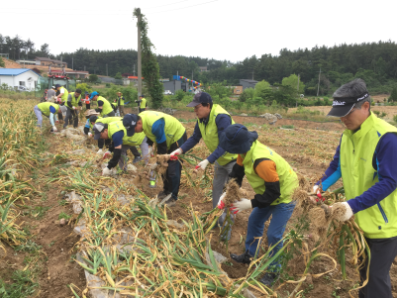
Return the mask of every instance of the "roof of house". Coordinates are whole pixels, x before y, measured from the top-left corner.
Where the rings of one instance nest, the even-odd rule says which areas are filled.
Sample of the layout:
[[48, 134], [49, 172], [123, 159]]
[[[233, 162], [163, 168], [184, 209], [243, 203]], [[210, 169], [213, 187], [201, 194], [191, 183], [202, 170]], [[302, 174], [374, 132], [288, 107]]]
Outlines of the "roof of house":
[[258, 81], [249, 79], [240, 79], [240, 81], [245, 81], [249, 83], [258, 83]]
[[0, 71], [0, 75], [3, 76], [16, 76], [28, 71], [31, 71], [31, 69], [26, 69], [20, 68], [22, 69], [17, 69], [1, 68]]
[[44, 57], [36, 57], [35, 60], [44, 61], [49, 61], [53, 62], [66, 64], [66, 62], [59, 60], [55, 60], [50, 58]]

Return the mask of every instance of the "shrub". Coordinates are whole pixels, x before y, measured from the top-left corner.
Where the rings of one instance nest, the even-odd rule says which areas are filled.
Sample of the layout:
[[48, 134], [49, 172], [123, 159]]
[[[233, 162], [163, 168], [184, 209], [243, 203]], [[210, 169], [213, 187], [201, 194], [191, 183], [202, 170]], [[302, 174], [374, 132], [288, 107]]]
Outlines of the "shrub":
[[184, 97], [186, 93], [181, 89], [180, 89], [178, 90], [177, 90], [175, 94], [175, 98], [177, 101], [181, 101]]
[[393, 117], [393, 121], [397, 123], [397, 115], [394, 115]]

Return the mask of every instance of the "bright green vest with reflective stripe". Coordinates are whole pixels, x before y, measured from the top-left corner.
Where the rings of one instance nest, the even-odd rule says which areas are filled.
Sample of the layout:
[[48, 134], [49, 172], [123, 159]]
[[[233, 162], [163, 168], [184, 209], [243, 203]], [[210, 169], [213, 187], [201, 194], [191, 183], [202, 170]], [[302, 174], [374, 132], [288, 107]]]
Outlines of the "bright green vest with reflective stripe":
[[152, 131], [152, 127], [155, 122], [160, 119], [164, 119], [165, 125], [164, 131], [165, 130], [167, 149], [169, 150], [172, 144], [180, 140], [185, 132], [185, 129], [181, 123], [174, 117], [164, 113], [155, 111], [144, 111], [139, 114], [142, 120], [143, 131], [147, 137], [155, 143], [156, 143], [156, 138]]
[[[72, 99], [71, 102], [72, 106], [77, 107], [78, 107], [78, 103], [80, 102], [81, 98], [81, 93], [77, 98], [74, 96], [75, 92], [71, 92], [70, 94]], [[70, 109], [72, 109], [66, 104], [65, 106]]]
[[277, 205], [283, 203], [290, 203], [292, 200], [292, 195], [294, 191], [298, 186], [298, 179], [296, 174], [286, 160], [268, 147], [256, 140], [252, 145], [250, 150], [246, 154], [243, 161], [244, 171], [249, 183], [257, 194], [263, 194], [266, 189], [264, 180], [257, 175], [254, 168], [254, 164], [257, 159], [262, 159], [264, 158], [272, 160], [276, 165], [276, 170], [279, 177], [280, 189], [281, 194], [279, 198], [274, 201], [271, 205]]
[[36, 106], [39, 108], [43, 115], [47, 116], [48, 118], [50, 115], [50, 108], [51, 106], [55, 108], [57, 113], [59, 111], [59, 107], [61, 107], [57, 104], [49, 102], [42, 102], [44, 103], [40, 103]]
[[101, 113], [100, 113], [102, 117], [105, 116], [110, 113], [113, 112], [113, 109], [110, 103], [104, 97], [100, 96], [97, 98], [97, 102], [100, 101], [102, 101], [104, 103], [102, 107]]
[[69, 92], [68, 92], [66, 88], [62, 87], [61, 86], [60, 91], [64, 90], [64, 92], [62, 96], [61, 95], [62, 102], [67, 102]]
[[133, 146], [137, 146], [141, 145], [145, 137], [145, 135], [143, 132], [139, 133], [134, 133], [134, 135], [130, 137], [127, 136], [127, 131], [122, 122], [123, 121], [116, 121], [118, 122], [113, 122], [109, 124], [108, 129], [108, 134], [109, 138], [112, 138], [113, 134], [117, 132], [122, 131], [124, 132], [123, 141], [123, 145]]
[[113, 122], [117, 122], [122, 120], [124, 118], [120, 117], [108, 117], [104, 118], [98, 118], [95, 123], [98, 123], [109, 124]]
[[[214, 104], [211, 110], [208, 121], [206, 125], [198, 119], [197, 122], [199, 128], [204, 142], [211, 153], [215, 151], [218, 146], [219, 142], [218, 132], [215, 120], [216, 120], [217, 115], [222, 114], [226, 114], [231, 118], [229, 114], [228, 112], [224, 110], [220, 105]], [[224, 166], [230, 162], [237, 159], [237, 154], [233, 154], [225, 152], [226, 153], [216, 160], [220, 165]], [[231, 124], [236, 123], [231, 119]]]
[[[120, 104], [118, 105], [123, 106], [124, 106], [124, 98], [122, 95], [120, 98]], [[117, 101], [118, 103], [118, 100]]]
[[[354, 133], [350, 130], [345, 130], [342, 136], [340, 148], [340, 164], [344, 187], [347, 200], [352, 199], [363, 194], [367, 190], [379, 181], [377, 170], [373, 168], [372, 163], [375, 150], [380, 139], [387, 133], [397, 133], [397, 128], [378, 118], [372, 113], [363, 123], [358, 131]], [[387, 197], [377, 204], [355, 214], [355, 220], [359, 226], [364, 232], [365, 236], [371, 239], [389, 238], [397, 236], [397, 191], [395, 190]]]

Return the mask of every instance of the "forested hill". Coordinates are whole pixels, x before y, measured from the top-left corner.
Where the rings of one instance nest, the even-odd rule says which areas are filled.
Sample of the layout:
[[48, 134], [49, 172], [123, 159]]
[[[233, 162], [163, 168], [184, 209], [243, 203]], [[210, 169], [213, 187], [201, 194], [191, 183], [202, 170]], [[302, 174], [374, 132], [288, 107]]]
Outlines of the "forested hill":
[[[193, 79], [206, 83], [224, 81], [233, 85], [238, 84], [238, 79], [245, 79], [266, 80], [272, 84], [281, 82], [282, 78], [294, 73], [299, 74], [301, 79], [306, 85], [306, 94], [316, 94], [320, 68], [320, 94], [327, 94], [334, 88], [356, 77], [364, 79], [370, 89], [379, 92], [390, 91], [390, 87], [397, 81], [397, 46], [395, 42], [388, 41], [375, 43], [366, 43], [350, 45], [345, 44], [332, 47], [315, 47], [311, 49], [301, 49], [293, 51], [283, 48], [277, 56], [265, 54], [260, 57], [251, 57], [237, 63], [197, 57], [173, 56], [158, 55], [157, 59], [160, 67], [160, 75], [164, 78], [170, 78], [177, 73], [184, 76], [191, 78], [193, 71]], [[37, 56], [47, 56], [66, 61], [71, 68], [73, 56], [73, 68], [79, 70], [87, 70], [91, 73], [114, 76], [118, 73], [126, 73], [133, 74], [137, 58], [137, 52], [133, 50], [101, 51], [97, 50], [79, 49], [72, 53], [62, 53], [55, 56], [48, 52], [49, 45], [45, 44], [36, 50], [32, 41], [23, 41], [17, 37], [13, 38], [0, 35], [0, 45], [3, 53], [9, 53], [11, 59], [33, 59]], [[207, 66], [208, 72], [199, 73], [199, 66]], [[265, 47], [262, 52], [267, 52]]]
[[[344, 44], [332, 47], [317, 47], [310, 49], [301, 49], [294, 51], [283, 48], [278, 56], [265, 54], [260, 57], [247, 58], [238, 63], [197, 57], [173, 56], [157, 56], [160, 68], [160, 73], [163, 78], [170, 78], [176, 73], [190, 78], [193, 71], [193, 78], [205, 83], [226, 80], [228, 84], [238, 84], [239, 79], [246, 79], [265, 80], [271, 83], [281, 83], [282, 78], [288, 76], [293, 73], [300, 74], [301, 79], [306, 85], [306, 93], [315, 95], [320, 72], [320, 94], [327, 94], [332, 89], [356, 77], [360, 77], [366, 81], [370, 89], [380, 92], [389, 91], [391, 85], [397, 81], [397, 43], [389, 42], [368, 43], [349, 45]], [[84, 64], [91, 73], [106, 74], [106, 62], [108, 65], [108, 74], [113, 77], [117, 72], [132, 74], [137, 55], [136, 51], [130, 50], [108, 51], [103, 52], [83, 49], [79, 49], [74, 53], [62, 53], [63, 58], [70, 66], [73, 55], [75, 68], [84, 69]], [[199, 66], [207, 66], [208, 72], [199, 74]]]

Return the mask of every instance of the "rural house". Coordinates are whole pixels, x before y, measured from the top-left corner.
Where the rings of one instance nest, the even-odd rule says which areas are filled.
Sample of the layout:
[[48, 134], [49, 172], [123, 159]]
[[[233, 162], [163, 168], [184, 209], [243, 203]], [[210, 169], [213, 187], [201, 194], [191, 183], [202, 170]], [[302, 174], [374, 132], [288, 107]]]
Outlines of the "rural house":
[[38, 87], [40, 75], [30, 69], [26, 69], [20, 68], [16, 69], [12, 69], [0, 68], [0, 85], [4, 84], [4, 83], [11, 87], [18, 88], [18, 86], [23, 86], [29, 89], [34, 89]]

